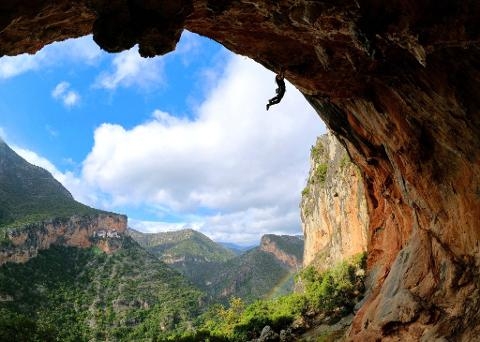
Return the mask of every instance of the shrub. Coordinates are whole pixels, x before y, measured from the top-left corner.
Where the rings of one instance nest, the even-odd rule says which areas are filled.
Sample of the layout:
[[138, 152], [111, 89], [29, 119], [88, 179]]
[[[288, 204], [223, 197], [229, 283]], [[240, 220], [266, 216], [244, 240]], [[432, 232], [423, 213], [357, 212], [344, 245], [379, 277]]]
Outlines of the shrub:
[[344, 154], [340, 162], [340, 167], [342, 170], [351, 162], [349, 157], [348, 154]]
[[201, 317], [195, 334], [189, 335], [188, 339], [184, 334], [183, 339], [173, 339], [181, 341], [195, 341], [195, 337], [202, 332], [202, 339], [212, 341], [241, 341], [250, 340], [259, 336], [263, 328], [267, 325], [271, 326], [273, 330], [278, 331], [289, 327], [293, 321], [304, 316], [309, 310], [318, 313], [323, 312], [335, 315], [344, 315], [351, 312], [359, 296], [363, 291], [364, 272], [360, 272], [365, 266], [365, 252], [322, 272], [318, 272], [312, 265], [306, 268], [297, 275], [296, 281], [304, 283], [304, 293], [295, 293], [270, 300], [259, 300], [247, 306], [238, 298], [232, 298], [228, 307], [218, 305], [213, 307]]
[[302, 191], [302, 197], [305, 197], [309, 195], [310, 191], [308, 186], [306, 186]]
[[314, 173], [314, 181], [318, 184], [322, 184], [325, 182], [328, 168], [328, 165], [325, 163], [321, 163], [316, 166]]
[[311, 158], [312, 156], [313, 160], [318, 161], [321, 157], [324, 152], [324, 148], [322, 144], [320, 143], [319, 143], [316, 145], [311, 147]]

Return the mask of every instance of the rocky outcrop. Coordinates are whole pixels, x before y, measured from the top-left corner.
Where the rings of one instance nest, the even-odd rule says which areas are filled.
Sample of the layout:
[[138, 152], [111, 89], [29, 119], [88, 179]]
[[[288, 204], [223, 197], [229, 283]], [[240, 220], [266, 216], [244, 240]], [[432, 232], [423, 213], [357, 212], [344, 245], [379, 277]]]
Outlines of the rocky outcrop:
[[21, 228], [16, 228], [8, 229], [6, 233], [6, 238], [0, 247], [0, 266], [6, 262], [23, 263], [36, 256], [39, 250], [47, 249], [52, 245], [59, 245], [85, 248], [95, 246], [99, 248], [106, 253], [111, 253], [119, 249], [121, 246], [122, 237], [127, 227], [127, 220], [126, 216], [113, 214], [99, 214], [90, 216], [75, 216], [68, 219], [57, 219], [36, 223], [29, 224]]
[[298, 270], [302, 264], [302, 257], [300, 253], [304, 244], [300, 238], [293, 236], [283, 235], [279, 236], [277, 235], [267, 234], [262, 236], [259, 247], [260, 251], [266, 252], [274, 255], [277, 260], [294, 271]]
[[232, 51], [249, 56], [272, 70], [285, 71], [286, 78], [305, 94], [307, 99], [346, 148], [355, 164], [360, 168], [366, 191], [369, 220], [368, 239], [368, 261], [373, 286], [371, 294], [355, 318], [350, 337], [359, 341], [382, 340], [432, 340], [437, 339], [474, 340], [480, 332], [480, 275], [477, 268], [480, 263], [480, 125], [480, 5], [477, 0], [456, 1], [410, 0], [385, 1], [363, 0], [353, 1], [263, 0], [215, 1], [207, 0], [125, 1], [83, 0], [79, 1], [13, 0], [0, 4], [0, 55], [33, 52], [53, 41], [92, 33], [98, 44], [108, 51], [119, 51], [139, 43], [140, 53], [145, 56], [166, 52], [174, 48], [183, 28], [205, 35], [223, 44]]
[[329, 133], [318, 138], [316, 143], [311, 150], [311, 166], [306, 186], [302, 193], [302, 200], [300, 205], [303, 231], [305, 236], [304, 265], [308, 267], [312, 262], [320, 270], [328, 268], [349, 257], [366, 251], [368, 239], [368, 216], [365, 191], [359, 169], [351, 161], [346, 151], [333, 134]]

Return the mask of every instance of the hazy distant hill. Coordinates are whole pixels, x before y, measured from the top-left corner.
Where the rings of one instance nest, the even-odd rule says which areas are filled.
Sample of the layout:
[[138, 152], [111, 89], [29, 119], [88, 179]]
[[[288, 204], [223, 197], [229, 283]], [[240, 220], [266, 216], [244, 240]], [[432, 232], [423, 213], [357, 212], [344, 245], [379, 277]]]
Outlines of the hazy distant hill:
[[138, 242], [143, 247], [155, 255], [160, 259], [186, 276], [196, 284], [201, 273], [210, 269], [209, 266], [223, 263], [235, 257], [235, 254], [230, 250], [216, 243], [200, 232], [191, 229], [187, 229], [170, 232], [164, 232], [148, 234], [139, 232], [133, 229], [129, 229], [128, 234]]
[[28, 163], [14, 152], [1, 138], [0, 140], [0, 228], [8, 226], [18, 226], [24, 224], [52, 218], [63, 217], [69, 217], [73, 215], [90, 214], [101, 212], [86, 206], [74, 200], [70, 193], [56, 180], [52, 176], [49, 172], [41, 168]]
[[233, 243], [229, 242], [219, 242], [219, 244], [228, 249], [232, 251], [237, 255], [239, 255], [244, 253], [247, 251], [256, 247], [255, 245], [250, 245], [246, 246]]

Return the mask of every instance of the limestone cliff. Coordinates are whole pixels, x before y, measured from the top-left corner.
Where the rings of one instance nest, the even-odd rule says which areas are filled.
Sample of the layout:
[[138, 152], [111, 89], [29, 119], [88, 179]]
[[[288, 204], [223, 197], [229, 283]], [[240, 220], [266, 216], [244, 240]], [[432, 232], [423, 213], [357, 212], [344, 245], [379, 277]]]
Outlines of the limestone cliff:
[[20, 228], [11, 228], [5, 231], [5, 237], [0, 246], [0, 265], [8, 262], [23, 263], [36, 256], [39, 250], [43, 250], [47, 249], [52, 245], [59, 245], [85, 248], [95, 246], [107, 253], [113, 252], [121, 247], [121, 238], [125, 231], [127, 226], [127, 219], [125, 215], [107, 214], [98, 214], [90, 216], [74, 216], [68, 219], [59, 218], [37, 223], [32, 223]]
[[346, 151], [333, 134], [329, 133], [318, 138], [311, 151], [311, 166], [307, 184], [302, 193], [301, 209], [302, 227], [305, 236], [304, 265], [310, 265], [313, 261], [319, 269], [328, 268], [345, 259], [356, 254], [366, 251], [368, 239], [368, 214], [364, 188], [359, 169], [352, 163]]
[[235, 52], [251, 57], [271, 70], [284, 71], [287, 79], [303, 92], [309, 102], [347, 149], [353, 161], [360, 169], [365, 186], [369, 220], [368, 237], [368, 260], [370, 273], [374, 281], [371, 294], [355, 318], [350, 338], [358, 341], [393, 340], [475, 340], [480, 333], [480, 243], [480, 24], [480, 2], [476, 0], [455, 1], [411, 0], [380, 1], [376, 0], [333, 1], [285, 0], [279, 1], [253, 0], [225, 1], [199, 0], [125, 1], [82, 0], [78, 1], [13, 0], [0, 3], [0, 54], [16, 54], [36, 51], [49, 42], [93, 33], [96, 42], [107, 51], [121, 51], [138, 43], [140, 53], [145, 57], [165, 53], [174, 49], [183, 28], [210, 37]]

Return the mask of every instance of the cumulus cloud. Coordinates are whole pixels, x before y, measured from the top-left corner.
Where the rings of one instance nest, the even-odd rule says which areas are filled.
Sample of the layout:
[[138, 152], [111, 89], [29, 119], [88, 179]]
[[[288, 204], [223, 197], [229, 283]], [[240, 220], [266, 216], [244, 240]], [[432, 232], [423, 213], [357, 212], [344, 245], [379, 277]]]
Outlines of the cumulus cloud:
[[121, 86], [125, 87], [134, 86], [138, 86], [145, 89], [161, 84], [163, 81], [163, 68], [164, 64], [162, 59], [158, 57], [152, 58], [143, 58], [139, 55], [137, 45], [131, 49], [120, 53], [113, 59], [110, 71], [101, 73], [96, 79], [95, 86], [106, 89], [113, 90]]
[[160, 110], [155, 111], [149, 121], [130, 129], [114, 124], [104, 124], [97, 128], [94, 135], [94, 145], [83, 165], [83, 177], [90, 185], [111, 196], [113, 205], [147, 205], [160, 208], [159, 216], [171, 214], [189, 214], [202, 211], [208, 213], [191, 218], [204, 232], [219, 238], [238, 232], [238, 236], [251, 234], [257, 236], [259, 232], [298, 232], [300, 226], [298, 205], [308, 169], [309, 148], [314, 142], [316, 136], [324, 131], [324, 126], [302, 96], [292, 85], [288, 84], [286, 96], [281, 104], [265, 111], [266, 100], [275, 94], [274, 76], [256, 63], [235, 55], [227, 65], [223, 76], [202, 105], [196, 111], [195, 119], [179, 118]]
[[6, 79], [17, 76], [26, 72], [38, 70], [46, 67], [55, 66], [65, 60], [90, 64], [96, 63], [100, 58], [102, 53], [100, 49], [94, 42], [91, 36], [74, 39], [70, 39], [60, 42], [53, 43], [45, 47], [34, 55], [24, 54], [17, 56], [5, 56], [0, 59], [0, 79]]
[[52, 93], [52, 97], [60, 101], [67, 107], [72, 107], [78, 104], [80, 100], [80, 95], [75, 91], [70, 88], [70, 84], [66, 81], [62, 81], [53, 89]]
[[182, 222], [145, 221], [129, 218], [129, 226], [137, 230], [147, 233], [151, 233], [173, 231], [190, 228], [202, 232], [214, 241], [231, 242], [242, 244], [250, 244], [258, 242], [260, 236], [266, 234], [290, 234], [294, 235], [300, 233], [298, 223], [298, 210], [293, 210], [286, 212], [282, 212], [279, 207], [266, 207], [254, 208], [250, 207], [245, 210], [233, 212], [228, 214], [194, 215], [186, 215]]

